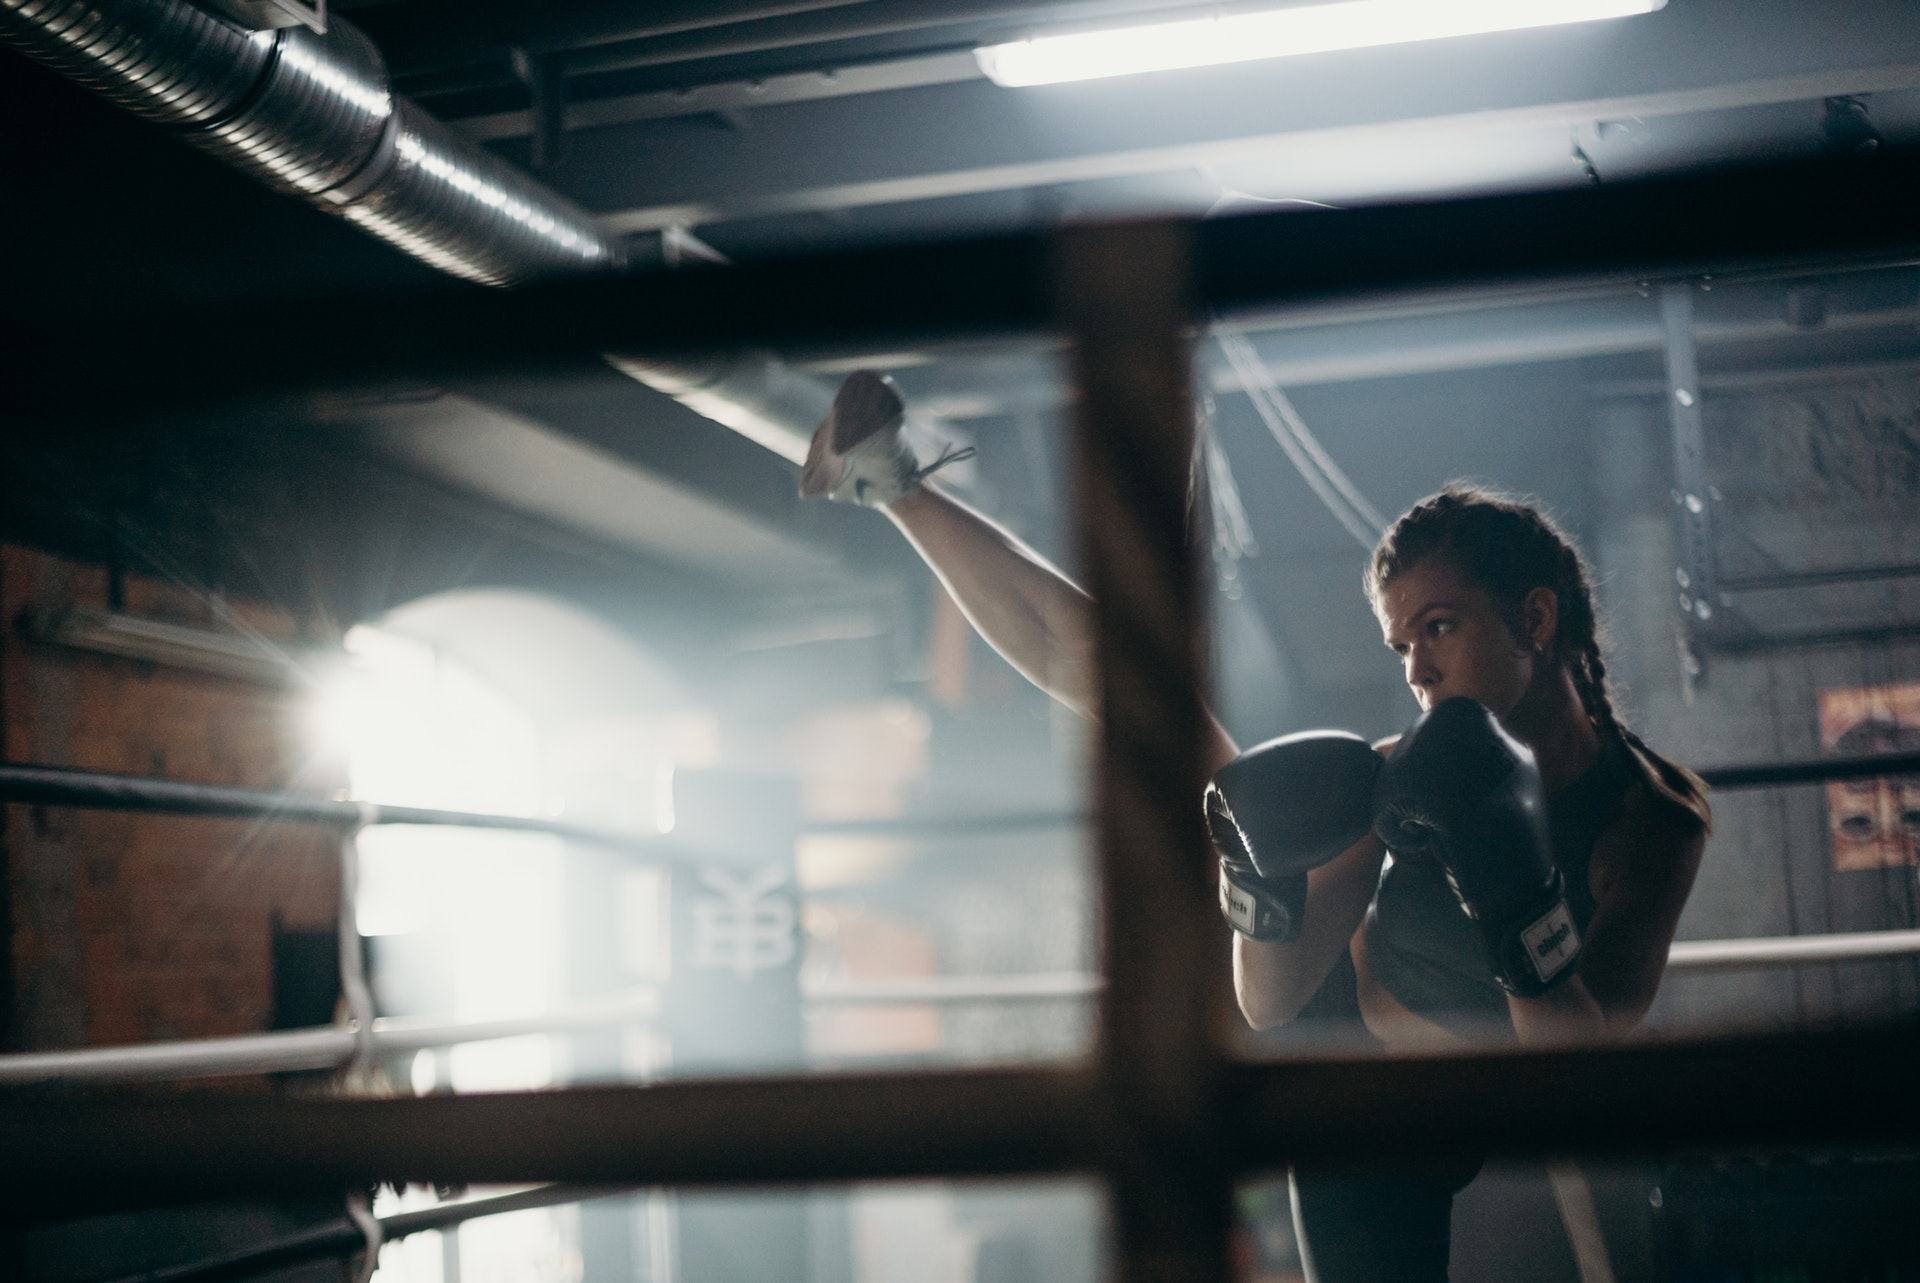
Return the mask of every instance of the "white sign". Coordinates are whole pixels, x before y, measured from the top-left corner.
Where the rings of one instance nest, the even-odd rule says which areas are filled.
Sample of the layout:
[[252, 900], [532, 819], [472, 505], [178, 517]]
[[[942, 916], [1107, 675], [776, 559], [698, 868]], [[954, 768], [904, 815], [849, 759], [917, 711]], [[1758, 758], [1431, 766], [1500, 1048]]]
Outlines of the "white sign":
[[796, 913], [791, 897], [769, 894], [788, 882], [788, 874], [778, 866], [769, 866], [755, 873], [739, 876], [720, 869], [701, 869], [700, 881], [716, 895], [700, 897], [693, 906], [693, 967], [731, 970], [743, 982], [758, 972], [777, 969], [790, 963], [796, 955]]

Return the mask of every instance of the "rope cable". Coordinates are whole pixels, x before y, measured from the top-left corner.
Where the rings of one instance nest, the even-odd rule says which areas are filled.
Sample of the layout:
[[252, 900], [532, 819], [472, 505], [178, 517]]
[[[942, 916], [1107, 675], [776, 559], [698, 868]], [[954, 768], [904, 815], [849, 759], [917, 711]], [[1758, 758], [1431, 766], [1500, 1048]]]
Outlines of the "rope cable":
[[1300, 475], [1340, 523], [1369, 552], [1388, 524], [1321, 446], [1294, 407], [1277, 386], [1252, 345], [1241, 332], [1216, 321], [1216, 341], [1262, 421]]
[[356, 1191], [349, 1194], [344, 1202], [347, 1219], [363, 1234], [364, 1250], [355, 1254], [350, 1264], [351, 1275], [355, 1283], [369, 1283], [378, 1269], [380, 1252], [385, 1240], [385, 1227], [372, 1213], [368, 1197], [364, 1192]]
[[1374, 508], [1320, 444], [1274, 379], [1253, 345], [1242, 332], [1231, 328], [1221, 330], [1220, 341], [1234, 349], [1240, 366], [1253, 376], [1250, 381], [1269, 402], [1293, 437], [1313, 461], [1316, 466], [1358, 515], [1371, 526], [1383, 532], [1388, 524], [1382, 514]]
[[1214, 547], [1218, 556], [1230, 563], [1259, 554], [1259, 547], [1228, 457], [1218, 437], [1214, 421], [1209, 416], [1202, 423], [1197, 446], [1201, 454], [1213, 524]]

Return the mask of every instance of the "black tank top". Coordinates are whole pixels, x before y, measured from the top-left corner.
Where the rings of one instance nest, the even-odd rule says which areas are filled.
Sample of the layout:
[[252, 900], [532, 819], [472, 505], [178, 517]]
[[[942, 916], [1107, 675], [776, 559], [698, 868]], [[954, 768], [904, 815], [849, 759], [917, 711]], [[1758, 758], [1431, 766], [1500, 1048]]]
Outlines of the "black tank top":
[[[1389, 852], [1365, 922], [1365, 938], [1372, 971], [1389, 993], [1413, 1012], [1465, 1037], [1485, 1037], [1491, 1029], [1506, 1030], [1510, 1024], [1504, 991], [1493, 980], [1475, 923], [1464, 913], [1437, 860], [1427, 855], [1403, 856]], [[1564, 877], [1569, 908], [1584, 935], [1595, 908], [1589, 881], [1590, 858], [1599, 835], [1611, 824], [1637, 771], [1630, 750], [1618, 734], [1603, 735], [1601, 753], [1590, 770], [1546, 800], [1554, 859]]]

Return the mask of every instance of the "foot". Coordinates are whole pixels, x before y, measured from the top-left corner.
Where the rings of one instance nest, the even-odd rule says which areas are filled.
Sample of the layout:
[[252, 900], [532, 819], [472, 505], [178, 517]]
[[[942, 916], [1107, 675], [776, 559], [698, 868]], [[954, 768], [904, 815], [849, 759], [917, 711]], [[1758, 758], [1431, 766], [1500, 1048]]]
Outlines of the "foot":
[[850, 374], [841, 386], [826, 417], [812, 438], [800, 482], [800, 496], [883, 508], [919, 486], [927, 476], [972, 451], [946, 453], [923, 469], [903, 437], [904, 401], [893, 380], [875, 372], [862, 370]]

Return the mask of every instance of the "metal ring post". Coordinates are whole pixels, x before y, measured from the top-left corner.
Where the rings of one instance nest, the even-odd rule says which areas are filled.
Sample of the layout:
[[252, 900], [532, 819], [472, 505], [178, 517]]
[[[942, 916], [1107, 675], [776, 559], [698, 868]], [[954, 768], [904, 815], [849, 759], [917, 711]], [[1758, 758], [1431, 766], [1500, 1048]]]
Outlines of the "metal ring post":
[[355, 1048], [348, 1070], [364, 1071], [372, 1064], [375, 1047], [375, 1004], [366, 973], [363, 943], [357, 925], [357, 897], [359, 878], [359, 858], [358, 837], [361, 829], [377, 818], [377, 807], [361, 802], [361, 819], [342, 833], [339, 843], [340, 901], [338, 920], [339, 961], [343, 996], [354, 1028]]

